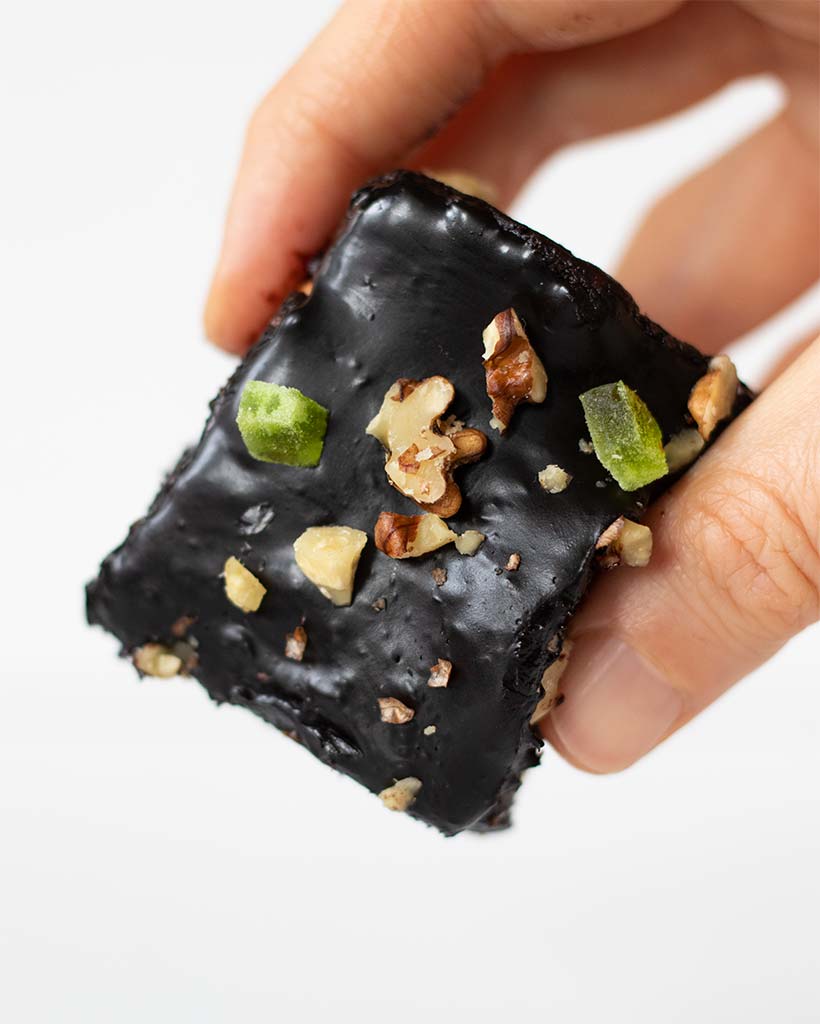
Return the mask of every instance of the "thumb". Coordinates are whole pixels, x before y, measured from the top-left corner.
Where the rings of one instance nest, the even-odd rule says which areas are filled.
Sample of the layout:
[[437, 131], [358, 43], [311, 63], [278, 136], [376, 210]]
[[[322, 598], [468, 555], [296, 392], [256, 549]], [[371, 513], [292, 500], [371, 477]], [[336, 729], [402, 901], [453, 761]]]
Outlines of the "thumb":
[[819, 338], [732, 426], [674, 489], [654, 505], [645, 521], [653, 530], [654, 550], [650, 566], [639, 571], [622, 568], [601, 579], [572, 627], [574, 645], [561, 684], [565, 699], [542, 724], [545, 736], [570, 761], [593, 772], [614, 772], [630, 765], [699, 712], [741, 678], [771, 657], [787, 640], [820, 618], [820, 407], [820, 342]]

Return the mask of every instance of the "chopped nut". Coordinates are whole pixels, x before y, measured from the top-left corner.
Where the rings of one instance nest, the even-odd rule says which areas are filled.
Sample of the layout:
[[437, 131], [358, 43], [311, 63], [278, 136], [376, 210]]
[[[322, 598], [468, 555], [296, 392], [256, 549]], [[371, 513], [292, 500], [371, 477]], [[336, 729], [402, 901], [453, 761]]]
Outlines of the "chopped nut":
[[453, 667], [451, 662], [445, 659], [438, 659], [436, 663], [431, 667], [427, 685], [432, 688], [440, 688], [447, 687]]
[[354, 578], [361, 554], [367, 542], [367, 533], [347, 526], [333, 525], [334, 526], [311, 527], [304, 531], [293, 545], [296, 563], [307, 578], [316, 585], [324, 596], [337, 606], [348, 606], [352, 600]]
[[649, 562], [651, 558], [653, 541], [651, 529], [647, 526], [626, 519], [618, 542], [622, 559], [627, 566], [634, 567], [645, 567]]
[[431, 574], [436, 586], [441, 587], [447, 582], [447, 570], [441, 567], [437, 567], [431, 570]]
[[649, 563], [652, 551], [652, 534], [649, 527], [634, 522], [624, 517], [620, 517], [602, 532], [596, 544], [596, 548], [604, 552], [600, 563], [606, 568], [613, 568], [622, 562], [631, 567], [644, 567]]
[[158, 643], [147, 643], [133, 651], [133, 663], [138, 670], [145, 675], [160, 678], [170, 678], [178, 675], [183, 667], [183, 661], [166, 646]]
[[588, 440], [583, 438], [579, 439], [578, 446], [580, 452], [584, 454], [591, 454], [594, 452], [594, 448], [593, 444]]
[[382, 612], [385, 608], [387, 603], [385, 597], [380, 597], [371, 604], [371, 608], [378, 613]]
[[388, 724], [403, 724], [409, 722], [414, 717], [415, 711], [408, 707], [399, 699], [392, 697], [378, 698], [378, 704], [380, 709], [381, 721]]
[[422, 787], [422, 782], [416, 777], [407, 777], [396, 781], [393, 785], [383, 790], [378, 794], [384, 805], [392, 811], [405, 811], [414, 803], [417, 796]]
[[285, 657], [300, 662], [303, 660], [304, 654], [307, 644], [307, 633], [302, 625], [296, 627], [292, 633], [286, 634]]
[[183, 675], [188, 675], [198, 666], [199, 660], [197, 650], [197, 642], [195, 638], [189, 637], [188, 639], [175, 641], [170, 650], [174, 656], [180, 659], [182, 666], [179, 674]]
[[182, 615], [172, 624], [170, 632], [175, 638], [180, 639], [186, 636], [191, 626], [197, 621], [195, 617], [186, 615]]
[[503, 434], [508, 427], [515, 408], [522, 402], [538, 404], [545, 400], [547, 385], [547, 376], [542, 363], [532, 347], [514, 309], [510, 308], [496, 315], [483, 333], [484, 351], [484, 363], [487, 393], [492, 401], [492, 417], [489, 424]]
[[436, 733], [437, 729], [436, 725], [429, 725], [424, 728], [423, 733], [426, 736], [430, 736]]
[[690, 429], [685, 429], [674, 435], [664, 447], [669, 472], [674, 473], [692, 463], [704, 448], [705, 442], [698, 430]]
[[507, 562], [504, 567], [505, 570], [509, 572], [514, 572], [519, 569], [521, 562], [521, 555], [516, 552], [509, 554]]
[[473, 556], [481, 545], [487, 539], [484, 534], [476, 530], [467, 530], [456, 538], [455, 542], [455, 546], [459, 553], [466, 556]]
[[691, 391], [688, 403], [688, 408], [704, 441], [708, 441], [718, 423], [730, 415], [736, 399], [738, 382], [737, 372], [731, 360], [725, 354], [711, 358], [709, 365], [709, 372], [698, 380]]
[[558, 688], [560, 680], [567, 666], [569, 657], [573, 647], [573, 641], [565, 639], [558, 657], [546, 668], [542, 676], [541, 685], [544, 692], [531, 717], [530, 724], [534, 725], [546, 716], [557, 705], [559, 692]]
[[375, 525], [374, 536], [376, 548], [392, 558], [399, 559], [420, 556], [435, 550], [455, 540], [457, 536], [439, 516], [431, 514], [408, 516], [382, 511]]
[[453, 470], [459, 466], [477, 460], [485, 452], [487, 440], [484, 434], [472, 428], [445, 427], [440, 418], [453, 400], [454, 390], [450, 381], [440, 375], [420, 380], [400, 379], [393, 384], [386, 394], [379, 412], [367, 426], [366, 432], [380, 441], [387, 453], [385, 469], [389, 481], [398, 490], [429, 512], [447, 518], [457, 512], [462, 500], [460, 489], [453, 479]]
[[549, 464], [543, 470], [538, 473], [538, 480], [541, 487], [550, 494], [556, 494], [564, 491], [572, 480], [572, 476], [561, 467], [555, 464]]
[[493, 184], [467, 172], [456, 170], [446, 170], [440, 171], [424, 170], [426, 175], [463, 193], [483, 200], [493, 205], [497, 204], [498, 195], [497, 190]]
[[267, 591], [265, 586], [237, 559], [231, 555], [226, 561], [223, 569], [225, 592], [229, 600], [236, 606], [246, 613], [257, 611]]

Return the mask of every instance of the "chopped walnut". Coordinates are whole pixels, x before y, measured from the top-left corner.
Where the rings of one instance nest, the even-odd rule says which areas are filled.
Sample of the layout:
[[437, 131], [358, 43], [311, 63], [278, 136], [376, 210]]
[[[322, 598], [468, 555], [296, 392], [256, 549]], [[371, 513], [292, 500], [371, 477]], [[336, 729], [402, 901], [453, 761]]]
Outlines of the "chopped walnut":
[[505, 571], [510, 572], [514, 572], [519, 569], [521, 562], [521, 556], [517, 551], [509, 555], [507, 562], [504, 567]]
[[423, 733], [426, 736], [430, 736], [435, 734], [438, 728], [434, 725], [429, 725], [424, 728]]
[[541, 686], [544, 692], [531, 717], [530, 724], [534, 725], [546, 716], [555, 707], [558, 700], [559, 692], [558, 688], [560, 680], [567, 666], [569, 657], [573, 647], [573, 641], [565, 639], [558, 657], [545, 669], [541, 679]]
[[481, 545], [486, 539], [485, 535], [476, 530], [467, 530], [456, 538], [455, 542], [455, 546], [459, 553], [466, 556], [473, 556]]
[[664, 447], [669, 473], [674, 473], [692, 463], [704, 448], [705, 442], [698, 430], [692, 429], [684, 429], [672, 437]]
[[632, 521], [620, 516], [602, 532], [596, 544], [596, 549], [603, 551], [600, 562], [604, 568], [613, 568], [622, 562], [631, 567], [645, 567], [649, 563], [652, 552], [652, 534], [649, 527]]
[[401, 700], [393, 697], [378, 698], [378, 703], [380, 710], [381, 721], [388, 724], [403, 724], [409, 722], [414, 716], [414, 710], [405, 705]]
[[142, 674], [159, 678], [169, 678], [179, 675], [183, 668], [183, 660], [165, 645], [157, 643], [147, 643], [133, 651], [133, 662], [135, 666]]
[[592, 454], [594, 451], [594, 446], [591, 441], [581, 438], [578, 442], [578, 448], [581, 453], [586, 454]]
[[510, 308], [496, 315], [483, 333], [484, 351], [484, 363], [487, 393], [492, 401], [492, 417], [489, 424], [503, 434], [508, 427], [515, 408], [523, 402], [538, 404], [545, 400], [547, 385], [547, 376], [542, 363], [532, 347], [514, 309]]
[[572, 480], [572, 476], [561, 467], [555, 464], [550, 464], [538, 473], [538, 481], [541, 487], [550, 494], [555, 494], [563, 492]]
[[393, 785], [383, 790], [378, 794], [384, 805], [392, 811], [405, 811], [414, 803], [417, 796], [422, 787], [422, 782], [416, 777], [407, 777], [396, 781]]
[[267, 591], [264, 585], [235, 557], [231, 556], [226, 561], [223, 569], [225, 592], [229, 600], [236, 606], [246, 613], [257, 611]]
[[440, 517], [430, 514], [406, 516], [396, 513], [382, 512], [375, 525], [374, 536], [376, 548], [392, 558], [399, 559], [420, 556], [435, 550], [455, 540], [457, 536]]
[[387, 603], [385, 597], [380, 597], [374, 601], [371, 605], [372, 610], [378, 613], [382, 612], [385, 608]]
[[462, 193], [476, 197], [494, 205], [497, 204], [498, 195], [496, 187], [491, 183], [468, 172], [457, 170], [429, 170], [425, 169], [424, 174]]
[[184, 638], [193, 624], [197, 621], [195, 617], [186, 615], [182, 615], [177, 619], [173, 623], [170, 630], [172, 636], [178, 639]]
[[447, 687], [452, 671], [452, 663], [445, 659], [438, 659], [436, 663], [431, 667], [427, 685], [432, 688], [440, 688]]
[[303, 626], [300, 625], [295, 628], [293, 632], [286, 634], [285, 652], [285, 657], [300, 662], [303, 660], [308, 638], [306, 631]]
[[435, 584], [437, 587], [441, 587], [447, 582], [447, 570], [441, 567], [437, 567], [431, 570], [431, 574]]
[[455, 396], [451, 382], [440, 375], [421, 380], [400, 379], [393, 384], [386, 394], [378, 413], [367, 426], [366, 432], [380, 441], [387, 453], [385, 469], [389, 481], [398, 490], [429, 512], [447, 518], [458, 512], [462, 499], [460, 490], [453, 478], [453, 471], [459, 466], [476, 460], [482, 456], [488, 441], [482, 432], [462, 425], [446, 427], [440, 419]]
[[737, 372], [731, 360], [725, 354], [711, 358], [709, 365], [709, 372], [699, 379], [693, 387], [688, 400], [688, 408], [704, 441], [708, 441], [718, 423], [730, 415], [736, 399], [738, 383]]
[[348, 606], [352, 601], [353, 587], [356, 571], [361, 554], [367, 542], [367, 533], [347, 526], [333, 525], [334, 526], [311, 527], [304, 531], [293, 544], [296, 564], [307, 578], [318, 587], [323, 596], [338, 606]]

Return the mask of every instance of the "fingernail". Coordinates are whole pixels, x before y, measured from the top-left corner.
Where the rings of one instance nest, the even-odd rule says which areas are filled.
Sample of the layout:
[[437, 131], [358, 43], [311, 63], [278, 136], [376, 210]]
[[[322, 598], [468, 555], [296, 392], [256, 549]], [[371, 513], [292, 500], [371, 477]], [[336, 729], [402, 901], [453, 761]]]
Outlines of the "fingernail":
[[605, 634], [590, 633], [580, 638], [574, 649], [562, 680], [563, 703], [552, 711], [549, 728], [572, 760], [592, 771], [609, 772], [623, 769], [650, 751], [683, 714], [684, 695], [672, 687], [664, 677], [632, 648], [619, 639]]

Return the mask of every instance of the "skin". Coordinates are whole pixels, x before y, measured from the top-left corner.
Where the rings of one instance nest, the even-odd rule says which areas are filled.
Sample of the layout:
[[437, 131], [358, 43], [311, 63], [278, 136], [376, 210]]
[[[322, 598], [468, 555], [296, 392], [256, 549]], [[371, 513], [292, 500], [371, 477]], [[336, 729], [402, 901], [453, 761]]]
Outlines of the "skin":
[[[229, 351], [242, 354], [304, 272], [304, 259], [327, 243], [353, 191], [369, 177], [397, 166], [464, 170], [492, 183], [505, 207], [542, 162], [568, 143], [645, 123], [691, 105], [739, 76], [768, 71], [782, 79], [787, 97], [784, 109], [769, 123], [661, 200], [638, 229], [617, 275], [651, 317], [714, 353], [786, 305], [820, 277], [820, 198], [818, 186], [818, 10], [814, 0], [750, 0], [746, 2], [641, 0], [359, 0], [345, 4], [285, 76], [273, 87], [252, 116], [205, 315], [209, 338]], [[820, 358], [820, 338], [802, 338], [783, 354], [766, 392], [647, 516], [656, 541], [651, 565], [642, 571], [620, 570], [601, 579], [572, 626], [575, 647], [562, 683], [565, 700], [542, 725], [547, 739], [574, 764], [598, 773], [622, 769], [642, 756], [778, 650], [787, 640], [820, 618]]]

